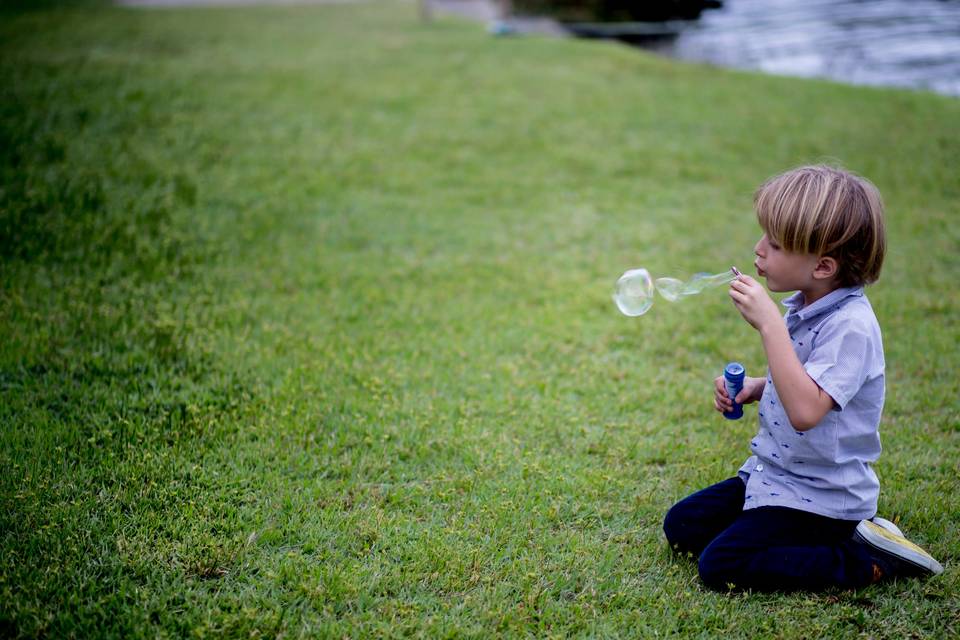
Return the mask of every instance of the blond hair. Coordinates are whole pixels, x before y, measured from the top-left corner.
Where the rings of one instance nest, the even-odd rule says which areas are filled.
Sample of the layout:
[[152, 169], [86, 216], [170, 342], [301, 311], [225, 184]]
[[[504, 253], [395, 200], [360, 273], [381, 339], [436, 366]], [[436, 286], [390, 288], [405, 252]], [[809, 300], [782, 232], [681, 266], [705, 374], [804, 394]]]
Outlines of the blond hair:
[[755, 192], [754, 201], [758, 221], [768, 237], [790, 252], [833, 257], [839, 264], [837, 277], [839, 286], [865, 285], [878, 280], [886, 249], [883, 205], [879, 190], [868, 180], [841, 169], [823, 165], [798, 167], [770, 179]]

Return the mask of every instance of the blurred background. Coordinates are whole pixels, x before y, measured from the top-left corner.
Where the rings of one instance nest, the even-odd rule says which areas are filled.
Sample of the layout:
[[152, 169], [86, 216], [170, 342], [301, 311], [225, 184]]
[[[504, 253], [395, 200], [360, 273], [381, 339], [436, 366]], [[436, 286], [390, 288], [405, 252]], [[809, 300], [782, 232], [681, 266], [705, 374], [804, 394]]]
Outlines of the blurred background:
[[[725, 0], [505, 0], [504, 9], [508, 14], [551, 16], [567, 31], [583, 37], [614, 38], [673, 57], [792, 76], [829, 78], [855, 84], [893, 86], [926, 89], [949, 95], [960, 95], [960, 1], [947, 0]], [[437, 0], [451, 4], [458, 0]]]

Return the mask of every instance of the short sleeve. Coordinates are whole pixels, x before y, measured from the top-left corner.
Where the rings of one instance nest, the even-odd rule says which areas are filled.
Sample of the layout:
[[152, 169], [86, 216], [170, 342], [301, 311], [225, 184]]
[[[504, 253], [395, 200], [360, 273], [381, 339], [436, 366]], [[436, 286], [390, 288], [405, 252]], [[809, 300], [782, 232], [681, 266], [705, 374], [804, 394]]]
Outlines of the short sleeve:
[[819, 327], [813, 348], [804, 365], [807, 374], [827, 393], [842, 410], [864, 385], [871, 369], [874, 350], [873, 333], [862, 321], [834, 316]]

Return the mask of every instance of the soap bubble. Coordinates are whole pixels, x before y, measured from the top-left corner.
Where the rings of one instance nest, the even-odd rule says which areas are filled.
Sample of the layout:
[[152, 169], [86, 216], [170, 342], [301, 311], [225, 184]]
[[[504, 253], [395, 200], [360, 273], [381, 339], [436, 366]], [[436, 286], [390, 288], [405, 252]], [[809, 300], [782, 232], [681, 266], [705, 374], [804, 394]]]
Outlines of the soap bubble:
[[638, 316], [644, 314], [653, 305], [653, 295], [654, 289], [665, 299], [671, 302], [677, 302], [681, 297], [698, 294], [708, 288], [723, 285], [733, 281], [741, 274], [733, 266], [730, 270], [716, 274], [698, 273], [685, 282], [671, 277], [661, 277], [653, 281], [648, 271], [642, 268], [628, 270], [617, 281], [613, 298], [621, 312], [629, 316]]
[[682, 295], [695, 295], [710, 287], [725, 285], [731, 282], [737, 278], [739, 274], [732, 270], [710, 275], [712, 274], [702, 272], [694, 275], [688, 282], [684, 283], [682, 291]]
[[[693, 275], [688, 282], [684, 283], [682, 291], [682, 295], [694, 295], [698, 294], [708, 287], [710, 282], [711, 274], [701, 272]], [[728, 274], [732, 276], [732, 272], [724, 272], [723, 276]]]
[[626, 316], [639, 316], [645, 313], [653, 303], [654, 284], [648, 271], [643, 268], [627, 270], [617, 281], [613, 298], [620, 311]]
[[684, 292], [684, 282], [678, 279], [670, 277], [663, 277], [655, 279], [655, 286], [658, 293], [665, 299], [671, 302], [677, 301]]

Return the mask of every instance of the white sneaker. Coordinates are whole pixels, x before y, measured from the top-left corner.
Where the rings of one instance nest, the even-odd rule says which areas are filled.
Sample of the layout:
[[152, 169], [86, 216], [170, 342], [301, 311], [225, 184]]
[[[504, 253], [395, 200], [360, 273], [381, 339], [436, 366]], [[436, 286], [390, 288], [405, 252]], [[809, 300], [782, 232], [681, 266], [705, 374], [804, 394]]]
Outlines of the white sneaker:
[[869, 552], [879, 567], [883, 577], [936, 575], [943, 572], [943, 567], [927, 552], [904, 537], [874, 522], [863, 520], [856, 526], [855, 538], [869, 548]]

